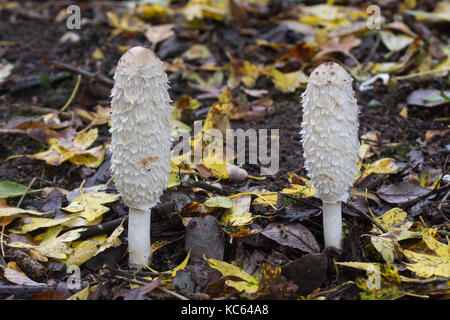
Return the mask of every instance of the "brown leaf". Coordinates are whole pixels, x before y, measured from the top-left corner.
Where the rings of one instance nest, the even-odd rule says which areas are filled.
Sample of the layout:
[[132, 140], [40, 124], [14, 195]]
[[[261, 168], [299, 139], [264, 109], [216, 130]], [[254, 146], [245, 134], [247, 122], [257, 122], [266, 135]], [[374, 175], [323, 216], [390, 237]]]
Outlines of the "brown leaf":
[[389, 203], [394, 204], [398, 204], [403, 203], [414, 200], [430, 192], [430, 190], [421, 187], [416, 185], [405, 182], [400, 182], [400, 183], [382, 186], [377, 191], [377, 195], [383, 200]]
[[309, 254], [287, 264], [282, 267], [282, 275], [288, 279], [293, 281], [298, 287], [297, 293], [304, 295], [311, 293], [315, 289], [319, 288], [327, 278], [327, 256], [322, 252], [321, 254]]
[[315, 238], [311, 232], [307, 228], [302, 225], [298, 223], [285, 225], [277, 223], [270, 223], [261, 233], [268, 238], [282, 245], [287, 246], [301, 250], [308, 253], [316, 253], [320, 252], [320, 248]]
[[215, 217], [209, 215], [204, 217], [196, 217], [191, 219], [186, 229], [185, 244], [185, 248], [186, 252], [191, 251], [191, 257], [196, 257], [202, 260], [204, 255], [207, 258], [213, 258], [219, 260], [223, 260], [224, 248], [224, 241], [222, 232], [219, 228], [219, 223]]
[[173, 29], [174, 25], [172, 24], [163, 24], [165, 25], [152, 26], [148, 28], [145, 32], [145, 35], [148, 40], [148, 41], [152, 43], [152, 50], [153, 48], [153, 51], [157, 44], [164, 40], [165, 40], [174, 35], [174, 33]]

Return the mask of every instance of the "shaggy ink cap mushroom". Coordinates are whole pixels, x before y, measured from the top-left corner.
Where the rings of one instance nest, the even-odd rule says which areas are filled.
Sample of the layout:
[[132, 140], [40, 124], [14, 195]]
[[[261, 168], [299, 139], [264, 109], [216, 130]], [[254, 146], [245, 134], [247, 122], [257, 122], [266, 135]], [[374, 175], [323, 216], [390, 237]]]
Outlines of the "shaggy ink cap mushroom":
[[150, 209], [157, 204], [166, 186], [170, 171], [171, 143], [171, 102], [168, 92], [168, 80], [163, 68], [163, 64], [152, 50], [142, 47], [135, 47], [128, 50], [120, 59], [114, 76], [115, 83], [112, 90], [111, 113], [111, 145], [112, 157], [111, 168], [116, 186], [125, 204], [129, 207], [128, 238], [130, 253], [130, 266], [139, 267], [148, 262], [151, 253], [150, 244]]
[[303, 106], [302, 137], [305, 165], [312, 185], [316, 190], [316, 196], [322, 200], [324, 205], [324, 224], [325, 246], [334, 246], [339, 248], [342, 235], [341, 226], [341, 211], [340, 202], [348, 200], [348, 189], [352, 186], [357, 168], [359, 144], [358, 135], [358, 110], [357, 103], [352, 86], [352, 78], [341, 66], [333, 62], [327, 62], [314, 69], [309, 78], [306, 90], [303, 94]]

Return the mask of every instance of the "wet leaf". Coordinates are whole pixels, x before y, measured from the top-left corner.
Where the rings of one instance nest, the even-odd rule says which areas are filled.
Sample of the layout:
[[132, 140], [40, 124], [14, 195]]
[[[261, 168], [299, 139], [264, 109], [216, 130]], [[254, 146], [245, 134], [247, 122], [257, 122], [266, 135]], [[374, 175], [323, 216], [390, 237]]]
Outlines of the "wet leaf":
[[230, 208], [224, 212], [219, 222], [223, 225], [227, 225], [236, 227], [243, 226], [250, 224], [254, 219], [254, 218], [250, 211], [251, 199], [250, 195], [245, 197], [237, 197], [232, 200], [232, 206], [228, 207]]
[[30, 279], [24, 274], [15, 270], [11, 269], [11, 268], [0, 265], [0, 269], [4, 270], [3, 271], [3, 277], [7, 279], [9, 282], [20, 285], [36, 286], [43, 285], [47, 285], [44, 283], [39, 283], [34, 281]]
[[394, 165], [395, 161], [393, 158], [384, 158], [367, 165], [365, 165], [366, 167], [364, 171], [355, 179], [354, 184], [358, 182], [362, 179], [371, 174], [387, 174], [397, 172], [398, 168], [395, 164]]
[[302, 225], [298, 223], [285, 225], [277, 223], [270, 223], [261, 233], [268, 238], [284, 246], [295, 248], [308, 253], [316, 253], [320, 252], [320, 248], [314, 236], [307, 228]]
[[215, 197], [211, 197], [207, 199], [203, 204], [209, 207], [229, 208], [231, 208], [233, 205], [233, 201], [226, 197], [217, 196]]
[[435, 255], [415, 252], [410, 250], [404, 250], [403, 253], [410, 262], [411, 263], [406, 263], [406, 267], [420, 277], [429, 278], [434, 276], [441, 277], [450, 277], [450, 245], [442, 243], [434, 239], [435, 231], [425, 227], [422, 231], [423, 240], [428, 247]]
[[243, 270], [233, 265], [220, 260], [212, 259], [207, 259], [209, 266], [219, 271], [224, 277], [229, 276], [237, 277], [243, 280], [241, 281], [227, 280], [225, 283], [239, 291], [243, 291], [247, 293], [255, 293], [259, 290], [258, 277], [256, 276], [252, 276]]
[[39, 191], [37, 190], [29, 189], [27, 192], [27, 186], [22, 185], [11, 181], [5, 180], [2, 181], [0, 181], [0, 199], [16, 197], [21, 196], [26, 192], [29, 193], [33, 193]]
[[377, 190], [377, 194], [380, 198], [389, 203], [394, 204], [399, 204], [414, 200], [429, 193], [431, 191], [428, 189], [426, 189], [411, 183], [404, 182], [400, 182], [400, 183], [382, 186]]

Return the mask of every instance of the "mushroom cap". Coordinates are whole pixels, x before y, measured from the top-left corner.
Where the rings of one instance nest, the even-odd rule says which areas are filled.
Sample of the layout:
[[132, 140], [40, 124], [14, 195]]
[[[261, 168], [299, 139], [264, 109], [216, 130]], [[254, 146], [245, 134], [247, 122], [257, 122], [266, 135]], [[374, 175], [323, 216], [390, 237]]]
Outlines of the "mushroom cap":
[[332, 84], [335, 85], [342, 85], [346, 83], [352, 83], [352, 78], [343, 67], [338, 64], [334, 62], [327, 62], [320, 65], [314, 69], [309, 78], [308, 82], [311, 82], [318, 86], [323, 86]]
[[131, 75], [138, 77], [149, 77], [149, 75], [161, 75], [164, 71], [162, 62], [160, 60], [152, 50], [141, 46], [136, 46], [126, 51], [122, 56], [119, 61], [116, 69], [116, 73]]
[[348, 196], [348, 189], [353, 183], [358, 161], [359, 142], [358, 137], [358, 111], [357, 102], [352, 87], [352, 78], [342, 67], [335, 63], [328, 62], [318, 66], [311, 74], [305, 91], [303, 95], [303, 109], [302, 138], [305, 162], [305, 166], [313, 186], [316, 190], [316, 196], [326, 202], [333, 203], [346, 200]]
[[170, 171], [171, 145], [171, 101], [168, 91], [168, 81], [167, 76], [163, 69], [163, 64], [155, 54], [149, 49], [141, 47], [135, 47], [128, 50], [122, 57], [119, 62], [114, 76], [115, 82], [112, 92], [111, 111], [111, 148], [112, 154], [111, 169], [117, 189], [120, 193], [125, 204], [131, 208], [142, 210], [147, 210], [157, 203], [166, 186]]

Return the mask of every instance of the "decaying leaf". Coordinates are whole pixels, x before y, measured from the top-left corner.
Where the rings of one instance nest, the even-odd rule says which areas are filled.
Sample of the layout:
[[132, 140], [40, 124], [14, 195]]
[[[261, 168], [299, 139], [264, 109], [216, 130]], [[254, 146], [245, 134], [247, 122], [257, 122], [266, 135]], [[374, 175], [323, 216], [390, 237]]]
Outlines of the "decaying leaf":
[[261, 233], [268, 238], [275, 241], [280, 244], [286, 246], [292, 247], [308, 253], [316, 253], [320, 252], [320, 248], [314, 236], [307, 228], [302, 225], [298, 223], [288, 224], [287, 225], [276, 223], [270, 223]]

